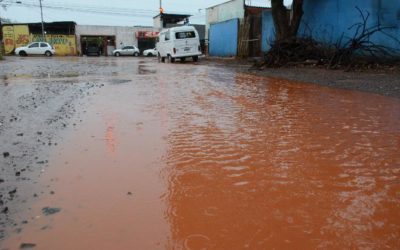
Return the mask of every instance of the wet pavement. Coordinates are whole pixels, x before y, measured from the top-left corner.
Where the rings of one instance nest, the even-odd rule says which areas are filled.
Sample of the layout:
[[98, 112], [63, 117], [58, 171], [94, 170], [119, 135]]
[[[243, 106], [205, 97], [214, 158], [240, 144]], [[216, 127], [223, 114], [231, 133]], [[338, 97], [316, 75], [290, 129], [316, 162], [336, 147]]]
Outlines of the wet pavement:
[[396, 249], [400, 246], [400, 100], [374, 94], [330, 88], [251, 75], [233, 67], [210, 63], [158, 64], [154, 58], [9, 58], [10, 62], [0, 72], [0, 105], [0, 152], [10, 152], [8, 157], [1, 156], [1, 209], [8, 208], [0, 217], [4, 229], [0, 249], [38, 248], [42, 249]]

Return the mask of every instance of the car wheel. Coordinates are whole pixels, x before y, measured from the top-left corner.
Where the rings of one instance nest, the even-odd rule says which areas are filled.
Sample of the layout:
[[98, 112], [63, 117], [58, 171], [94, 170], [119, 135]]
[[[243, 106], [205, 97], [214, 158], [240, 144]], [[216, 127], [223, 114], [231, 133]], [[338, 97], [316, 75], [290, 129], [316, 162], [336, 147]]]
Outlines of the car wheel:
[[118, 53], [117, 51], [115, 54], [116, 57], [119, 57], [120, 55], [119, 51]]
[[175, 62], [175, 58], [172, 58], [171, 55], [168, 55], [168, 63], [174, 63]]
[[194, 62], [197, 62], [199, 58], [198, 56], [193, 56], [192, 58]]
[[20, 51], [19, 54], [21, 56], [27, 56], [27, 53], [24, 51]]
[[134, 54], [135, 57], [139, 56], [139, 54], [140, 53], [136, 52]]
[[50, 51], [46, 51], [45, 54], [45, 56], [49, 57], [53, 55], [52, 54]]
[[152, 57], [154, 55], [152, 53], [148, 53], [147, 56], [148, 57]]

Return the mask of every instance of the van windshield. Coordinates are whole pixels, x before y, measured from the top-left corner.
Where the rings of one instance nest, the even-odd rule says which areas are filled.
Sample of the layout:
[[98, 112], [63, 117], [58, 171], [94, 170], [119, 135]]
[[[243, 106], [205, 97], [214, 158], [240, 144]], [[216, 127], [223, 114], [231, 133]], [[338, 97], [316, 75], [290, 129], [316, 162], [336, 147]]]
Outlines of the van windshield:
[[194, 31], [187, 31], [183, 32], [179, 32], [175, 33], [176, 40], [177, 39], [182, 39], [191, 38], [195, 38], [196, 36]]

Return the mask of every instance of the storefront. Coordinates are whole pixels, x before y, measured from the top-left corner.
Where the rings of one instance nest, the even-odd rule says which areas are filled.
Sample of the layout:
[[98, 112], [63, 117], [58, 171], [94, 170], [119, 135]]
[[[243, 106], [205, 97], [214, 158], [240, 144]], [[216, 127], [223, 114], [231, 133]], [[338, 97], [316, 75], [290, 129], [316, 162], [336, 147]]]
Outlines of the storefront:
[[82, 55], [86, 55], [88, 47], [96, 47], [98, 50], [100, 55], [106, 56], [108, 55], [112, 55], [112, 51], [116, 48], [115, 43], [115, 36], [103, 36], [85, 35], [81, 35], [80, 38], [80, 51]]
[[159, 33], [160, 32], [154, 31], [137, 31], [135, 34], [136, 38], [138, 42], [138, 47], [141, 52], [142, 52], [147, 49], [150, 49], [155, 48], [156, 43], [156, 39]]
[[142, 51], [146, 49], [155, 47], [155, 39], [158, 33], [155, 33], [155, 29], [151, 27], [133, 26], [135, 27], [115, 26], [84, 25], [76, 25], [76, 38], [77, 36], [79, 54], [82, 55], [86, 54], [86, 50], [88, 46], [98, 46], [101, 51], [101, 55], [109, 56], [112, 55], [112, 51], [117, 48], [121, 48], [125, 46], [133, 45], [137, 47]]

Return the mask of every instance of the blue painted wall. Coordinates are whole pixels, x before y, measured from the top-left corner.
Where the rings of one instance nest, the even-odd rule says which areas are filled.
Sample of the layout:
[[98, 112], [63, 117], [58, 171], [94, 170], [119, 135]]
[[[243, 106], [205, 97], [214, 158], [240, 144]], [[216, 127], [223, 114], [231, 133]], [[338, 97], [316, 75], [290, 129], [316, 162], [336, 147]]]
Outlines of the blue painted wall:
[[[355, 29], [349, 29], [350, 26], [361, 21], [361, 16], [355, 7], [359, 7], [365, 14], [367, 10], [370, 14], [369, 25], [375, 25], [379, 21], [384, 26], [393, 26], [395, 29], [385, 30], [389, 35], [395, 37], [400, 41], [400, 0], [304, 0], [304, 14], [299, 32], [299, 36], [311, 36], [318, 41], [330, 45], [335, 44], [341, 37], [344, 33], [344, 38], [342, 45], [346, 42], [346, 38], [348, 39], [354, 37]], [[270, 45], [275, 37], [272, 15], [270, 11], [264, 11], [262, 17], [262, 50], [265, 52], [270, 49]], [[375, 33], [371, 38], [372, 41], [380, 45], [386, 46], [395, 50], [394, 53], [400, 56], [400, 43], [380, 33]]]
[[261, 48], [263, 52], [267, 52], [271, 49], [271, 45], [275, 39], [275, 30], [272, 16], [272, 12], [269, 10], [262, 12], [262, 29], [261, 40], [262, 38], [261, 44]]
[[[299, 35], [304, 36], [311, 36], [318, 41], [328, 44], [335, 44], [343, 34], [345, 39], [342, 44], [354, 36], [356, 29], [349, 29], [350, 26], [361, 21], [361, 17], [356, 7], [359, 7], [364, 13], [369, 12], [371, 17], [367, 20], [369, 25], [376, 25], [379, 20], [382, 26], [392, 26], [395, 28], [384, 31], [390, 35], [400, 40], [400, 0], [313, 0], [304, 0], [304, 14], [300, 28]], [[380, 45], [386, 46], [398, 50], [394, 53], [400, 55], [400, 43], [381, 33], [375, 33], [371, 38], [372, 41]]]
[[232, 57], [237, 55], [238, 41], [238, 37], [239, 19], [232, 19], [227, 21], [214, 24], [211, 24], [209, 32], [209, 54], [212, 56], [228, 57]]

